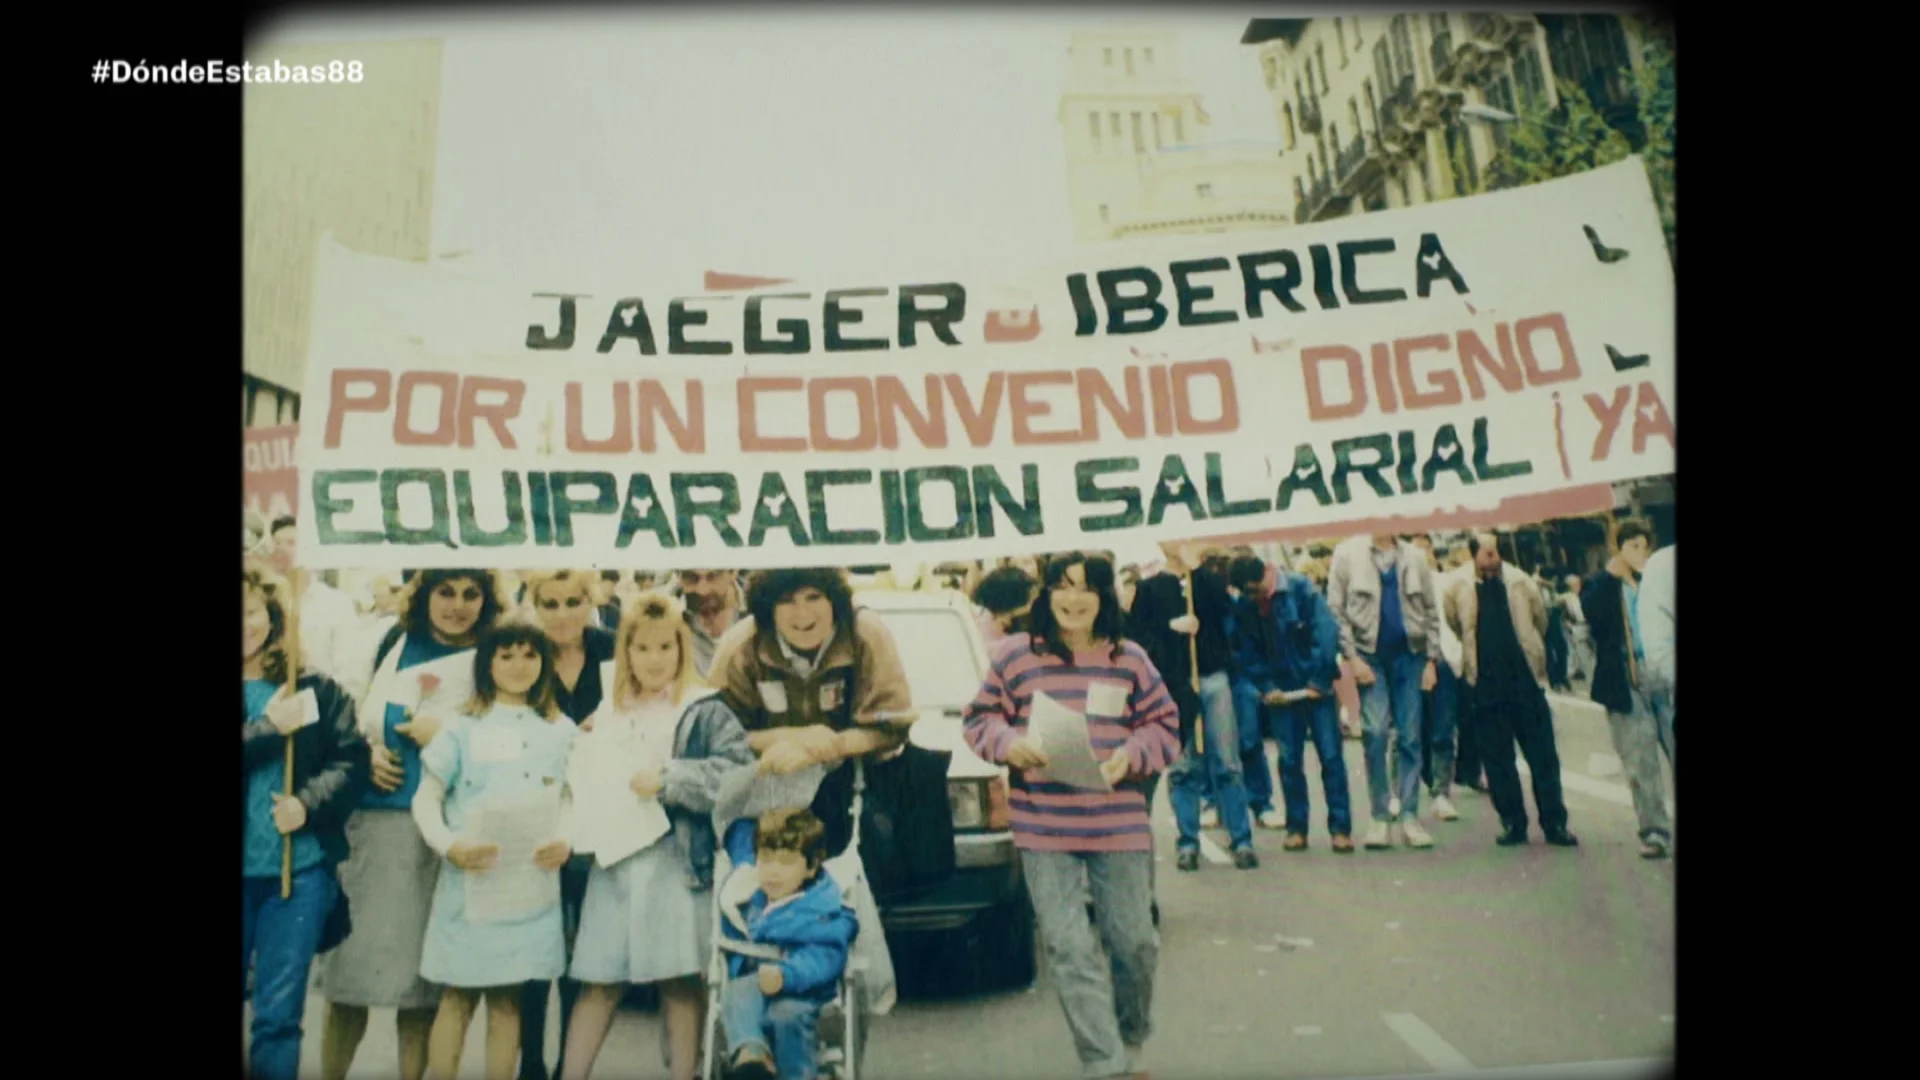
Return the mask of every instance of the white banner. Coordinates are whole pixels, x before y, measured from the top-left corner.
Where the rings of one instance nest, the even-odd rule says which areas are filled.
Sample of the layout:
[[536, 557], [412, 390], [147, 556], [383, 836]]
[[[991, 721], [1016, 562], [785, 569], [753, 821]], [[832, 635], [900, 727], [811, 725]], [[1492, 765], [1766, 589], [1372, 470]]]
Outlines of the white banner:
[[1672, 275], [1644, 171], [1637, 159], [1568, 179], [1494, 195], [1295, 228], [1104, 247], [1028, 277], [933, 276], [864, 294], [794, 285], [726, 296], [625, 290], [571, 296], [323, 247], [300, 447], [302, 560], [313, 567], [620, 567], [824, 565], [955, 559], [1496, 506], [1500, 499], [1673, 472]]

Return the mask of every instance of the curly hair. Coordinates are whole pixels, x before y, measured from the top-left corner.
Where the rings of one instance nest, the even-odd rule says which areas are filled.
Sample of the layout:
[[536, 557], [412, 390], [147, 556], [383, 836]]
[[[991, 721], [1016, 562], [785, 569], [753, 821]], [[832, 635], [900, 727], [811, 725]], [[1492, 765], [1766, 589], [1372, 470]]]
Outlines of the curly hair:
[[291, 595], [291, 587], [285, 580], [277, 575], [258, 569], [243, 569], [243, 605], [245, 596], [257, 593], [261, 596], [269, 616], [270, 630], [263, 648], [263, 671], [268, 680], [277, 683], [285, 683], [289, 673], [289, 660], [285, 641], [288, 623], [286, 606], [283, 597]]
[[1119, 601], [1113, 564], [1103, 557], [1076, 551], [1051, 556], [1043, 569], [1042, 586], [1034, 601], [1030, 623], [1031, 642], [1034, 653], [1057, 656], [1068, 663], [1072, 663], [1072, 650], [1061, 640], [1050, 602], [1052, 591], [1064, 581], [1068, 570], [1077, 565], [1082, 566], [1086, 588], [1097, 595], [1099, 604], [1092, 629], [1093, 637], [1109, 642], [1114, 657], [1120, 656], [1124, 633], [1124, 614]]
[[767, 644], [773, 644], [777, 632], [772, 614], [777, 606], [805, 589], [817, 589], [828, 599], [833, 611], [836, 637], [853, 634], [854, 611], [851, 586], [844, 570], [831, 567], [765, 569], [753, 574], [749, 581], [747, 592], [748, 611], [754, 619], [757, 633]]
[[826, 829], [819, 818], [807, 809], [772, 810], [757, 819], [755, 833], [755, 851], [790, 851], [799, 853], [806, 859], [810, 869], [818, 867], [825, 860], [827, 853]]
[[497, 622], [506, 608], [499, 575], [491, 570], [469, 569], [431, 569], [415, 572], [405, 586], [399, 600], [400, 624], [408, 635], [431, 634], [430, 605], [431, 596], [441, 585], [465, 579], [477, 584], [483, 596], [483, 606], [474, 628], [476, 636], [483, 634]]
[[662, 592], [654, 589], [638, 595], [626, 609], [618, 629], [614, 655], [615, 671], [614, 686], [611, 691], [616, 706], [630, 705], [640, 689], [632, 670], [630, 655], [633, 641], [643, 627], [666, 627], [675, 637], [679, 655], [679, 666], [673, 687], [672, 700], [677, 705], [684, 699], [689, 687], [705, 686], [694, 663], [694, 649], [691, 629], [683, 615], [684, 607]]

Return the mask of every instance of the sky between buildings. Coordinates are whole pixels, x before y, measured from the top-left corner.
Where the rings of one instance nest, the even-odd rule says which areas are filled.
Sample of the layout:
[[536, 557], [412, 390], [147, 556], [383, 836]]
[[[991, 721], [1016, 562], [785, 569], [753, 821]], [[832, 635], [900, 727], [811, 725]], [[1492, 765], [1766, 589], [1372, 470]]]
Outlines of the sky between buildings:
[[349, 61], [352, 41], [427, 36], [446, 39], [432, 239], [436, 253], [471, 252], [473, 260], [562, 288], [652, 284], [697, 288], [704, 270], [884, 284], [900, 273], [1036, 268], [1072, 250], [1058, 103], [1066, 79], [1068, 42], [1074, 30], [1143, 25], [1180, 32], [1184, 63], [1213, 117], [1208, 140], [1274, 140], [1277, 132], [1253, 49], [1238, 44], [1247, 12], [1204, 8], [1141, 9], [1122, 24], [1095, 12], [1002, 10], [770, 9], [718, 7], [524, 17], [292, 18], [263, 30], [261, 42], [340, 43]]

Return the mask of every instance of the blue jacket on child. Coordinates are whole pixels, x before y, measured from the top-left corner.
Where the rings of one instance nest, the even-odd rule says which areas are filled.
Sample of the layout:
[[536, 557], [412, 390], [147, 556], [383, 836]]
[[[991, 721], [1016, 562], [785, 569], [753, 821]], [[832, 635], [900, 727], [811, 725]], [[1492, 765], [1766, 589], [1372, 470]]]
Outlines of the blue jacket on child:
[[[825, 1003], [834, 997], [848, 961], [851, 944], [859, 929], [854, 913], [844, 904], [838, 883], [823, 867], [805, 888], [789, 900], [770, 907], [765, 893], [756, 888], [744, 903], [722, 903], [721, 931], [728, 939], [775, 946], [786, 954], [777, 964], [783, 971], [784, 986], [779, 996], [800, 997]], [[764, 960], [728, 953], [730, 979], [755, 973]]]

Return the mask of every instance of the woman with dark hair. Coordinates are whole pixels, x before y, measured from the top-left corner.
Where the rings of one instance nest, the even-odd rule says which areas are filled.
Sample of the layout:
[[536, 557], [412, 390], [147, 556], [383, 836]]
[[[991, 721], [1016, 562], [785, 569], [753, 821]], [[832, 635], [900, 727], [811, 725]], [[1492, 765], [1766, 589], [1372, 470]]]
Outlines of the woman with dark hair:
[[[316, 954], [337, 944], [346, 929], [346, 915], [335, 867], [347, 857], [348, 843], [343, 826], [360, 799], [366, 783], [368, 751], [355, 726], [352, 698], [334, 681], [313, 671], [297, 675], [297, 694], [287, 694], [285, 583], [257, 572], [243, 572], [243, 753], [245, 834], [243, 861], [243, 986], [249, 964], [253, 971], [249, 1074], [267, 1080], [293, 1080], [297, 1077], [310, 969]], [[284, 838], [291, 837], [291, 890], [281, 896]], [[312, 694], [318, 721], [308, 725], [302, 695]], [[287, 739], [293, 739], [293, 783], [286, 783]]]
[[[1179, 752], [1178, 713], [1165, 683], [1141, 647], [1122, 638], [1123, 621], [1111, 561], [1068, 552], [1047, 561], [1028, 633], [1011, 635], [998, 649], [980, 692], [967, 710], [964, 737], [979, 757], [1011, 766], [1012, 831], [1052, 972], [1086, 1078], [1135, 1076], [1151, 1029], [1150, 1012], [1158, 943], [1151, 914], [1152, 861], [1147, 778], [1165, 769]], [[1049, 761], [1026, 731], [1039, 693], [1086, 716], [1091, 743], [1109, 790], [1086, 790], [1055, 781], [1044, 772]]]
[[829, 858], [843, 853], [852, 837], [853, 770], [842, 766], [850, 759], [894, 749], [904, 743], [912, 718], [910, 692], [894, 639], [878, 614], [856, 610], [845, 572], [832, 567], [765, 570], [752, 576], [747, 591], [748, 613], [717, 644], [708, 682], [720, 689], [747, 731], [762, 772], [788, 775], [818, 764], [828, 768], [810, 807], [827, 828]]
[[441, 994], [420, 976], [420, 962], [441, 861], [423, 839], [410, 811], [422, 774], [420, 752], [473, 695], [474, 642], [497, 622], [504, 608], [497, 575], [484, 569], [422, 570], [410, 576], [401, 601], [401, 620], [376, 650], [372, 677], [359, 714], [361, 732], [371, 746], [372, 789], [345, 827], [352, 851], [341, 867], [340, 880], [355, 913], [355, 933], [327, 958], [322, 981], [329, 1006], [322, 1041], [322, 1080], [344, 1080], [363, 1037], [371, 1006], [396, 1009], [401, 1080], [420, 1080], [426, 1069], [429, 1036]]

